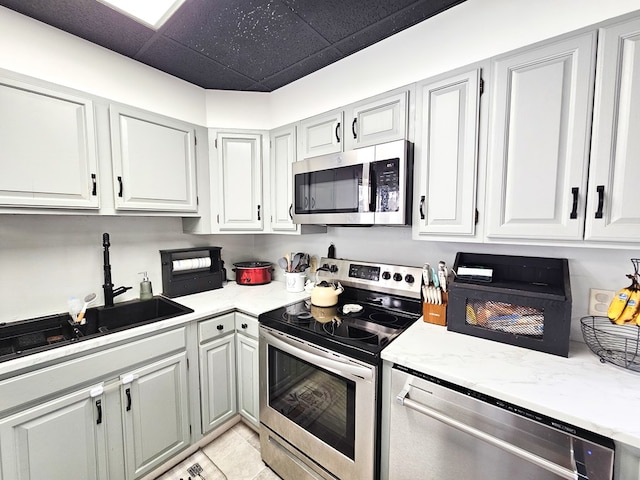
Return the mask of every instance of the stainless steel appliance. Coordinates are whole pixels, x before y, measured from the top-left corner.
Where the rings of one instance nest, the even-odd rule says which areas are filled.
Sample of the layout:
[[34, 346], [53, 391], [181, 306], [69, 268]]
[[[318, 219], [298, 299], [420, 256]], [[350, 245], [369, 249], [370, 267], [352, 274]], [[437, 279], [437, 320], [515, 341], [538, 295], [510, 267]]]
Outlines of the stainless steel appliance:
[[306, 300], [260, 315], [259, 337], [261, 452], [263, 460], [285, 480], [328, 479], [371, 480], [379, 476], [380, 441], [378, 425], [381, 408], [381, 350], [421, 316], [420, 287], [421, 268], [322, 258], [320, 263], [330, 271], [322, 273], [345, 287], [336, 306], [318, 307]]
[[390, 409], [390, 430], [389, 479], [472, 479], [481, 480], [548, 480], [567, 479], [582, 480], [609, 480], [613, 479], [614, 446], [611, 440], [596, 434], [506, 402], [448, 382], [395, 364], [391, 376], [391, 391], [395, 399]]
[[294, 223], [310, 224], [357, 225], [402, 225], [410, 223], [412, 174], [412, 152], [411, 143], [401, 140], [340, 153], [315, 157], [296, 162], [292, 166], [294, 191], [293, 218]]

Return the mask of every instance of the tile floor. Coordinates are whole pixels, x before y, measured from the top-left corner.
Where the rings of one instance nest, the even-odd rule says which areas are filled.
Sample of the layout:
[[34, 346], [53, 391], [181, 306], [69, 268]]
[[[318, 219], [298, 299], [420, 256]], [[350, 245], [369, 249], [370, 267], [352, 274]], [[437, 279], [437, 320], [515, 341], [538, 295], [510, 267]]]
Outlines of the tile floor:
[[[248, 426], [240, 422], [217, 438], [211, 443], [196, 452], [181, 463], [157, 478], [156, 480], [207, 480], [276, 480], [280, 478], [262, 462], [260, 455], [259, 435]], [[201, 477], [189, 472], [190, 467], [197, 463], [202, 468]]]

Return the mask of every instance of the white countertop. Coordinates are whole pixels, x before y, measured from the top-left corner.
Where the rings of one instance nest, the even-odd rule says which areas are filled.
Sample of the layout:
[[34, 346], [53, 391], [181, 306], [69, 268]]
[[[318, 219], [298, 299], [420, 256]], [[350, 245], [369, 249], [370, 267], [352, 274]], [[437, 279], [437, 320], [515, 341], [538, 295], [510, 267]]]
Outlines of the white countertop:
[[268, 284], [247, 286], [239, 285], [234, 282], [228, 282], [222, 288], [196, 294], [170, 299], [194, 310], [194, 312], [176, 317], [105, 335], [18, 358], [0, 363], [0, 376], [35, 366], [43, 363], [60, 359], [64, 357], [140, 336], [146, 336], [160, 330], [189, 323], [194, 320], [215, 316], [235, 309], [256, 317], [261, 313], [290, 304], [309, 297], [309, 293], [292, 293], [287, 291], [284, 282], [272, 282]]
[[640, 374], [609, 364], [603, 364], [582, 342], [571, 342], [569, 358], [562, 357], [449, 331], [444, 327], [423, 322], [421, 318], [382, 352], [383, 359], [504, 400], [523, 407], [603, 435], [625, 444], [640, 448], [640, 416], [637, 412], [640, 402]]

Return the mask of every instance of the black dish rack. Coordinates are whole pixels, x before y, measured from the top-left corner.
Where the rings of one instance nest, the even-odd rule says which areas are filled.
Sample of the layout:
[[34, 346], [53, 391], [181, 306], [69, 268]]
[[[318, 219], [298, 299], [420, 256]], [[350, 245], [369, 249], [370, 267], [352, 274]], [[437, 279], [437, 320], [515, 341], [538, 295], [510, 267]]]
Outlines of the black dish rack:
[[607, 317], [588, 316], [581, 318], [581, 329], [586, 344], [600, 359], [602, 363], [607, 362], [640, 373], [640, 327], [635, 325], [617, 325], [611, 322]]

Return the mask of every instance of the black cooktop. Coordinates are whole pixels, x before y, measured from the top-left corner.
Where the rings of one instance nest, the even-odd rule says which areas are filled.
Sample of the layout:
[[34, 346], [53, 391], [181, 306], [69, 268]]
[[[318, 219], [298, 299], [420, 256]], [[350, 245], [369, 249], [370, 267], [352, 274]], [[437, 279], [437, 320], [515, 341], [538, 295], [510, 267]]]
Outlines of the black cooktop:
[[413, 299], [387, 295], [351, 288], [346, 288], [340, 296], [340, 302], [335, 307], [317, 307], [308, 300], [302, 301], [264, 313], [259, 316], [260, 324], [316, 344], [316, 345], [351, 356], [370, 363], [380, 363], [380, 353], [390, 342], [418, 319], [422, 313], [421, 304]]

